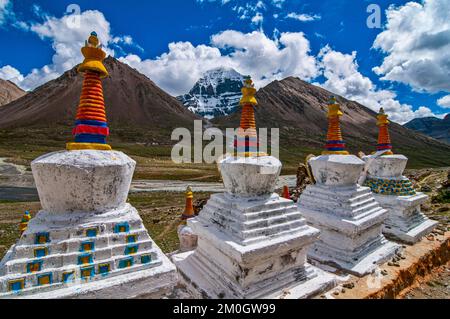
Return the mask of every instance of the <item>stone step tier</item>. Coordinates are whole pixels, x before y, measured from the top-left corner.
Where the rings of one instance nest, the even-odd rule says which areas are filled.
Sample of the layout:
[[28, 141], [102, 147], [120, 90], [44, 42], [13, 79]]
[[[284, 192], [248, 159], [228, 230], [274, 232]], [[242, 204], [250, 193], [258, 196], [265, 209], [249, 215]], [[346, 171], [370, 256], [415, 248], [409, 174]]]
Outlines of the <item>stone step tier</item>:
[[387, 217], [387, 211], [380, 206], [373, 196], [369, 188], [357, 185], [336, 187], [316, 184], [308, 186], [303, 193], [299, 200], [299, 209], [310, 225], [321, 230], [320, 240], [313, 244], [308, 254], [309, 259], [340, 268], [358, 276], [362, 276], [372, 271], [379, 264], [390, 258], [401, 246], [388, 242], [382, 234], [383, 224]]
[[408, 244], [414, 244], [427, 235], [437, 226], [438, 222], [431, 220], [421, 212], [421, 205], [428, 200], [428, 196], [418, 192], [416, 195], [410, 196], [404, 196], [382, 195], [374, 194], [375, 198], [382, 206], [388, 210], [388, 218], [386, 219], [383, 231], [385, 235]]
[[[37, 290], [41, 293], [77, 283], [99, 281], [108, 278], [160, 266], [162, 262], [157, 249], [145, 229], [136, 209], [128, 204], [123, 208], [101, 215], [81, 213], [66, 213], [71, 216], [53, 215], [42, 211], [30, 222], [27, 230], [16, 245], [11, 248], [2, 262], [0, 277], [0, 298], [13, 294], [28, 295]], [[66, 223], [59, 222], [65, 219]]]
[[205, 206], [198, 219], [205, 222], [214, 224], [217, 228], [225, 233], [241, 245], [249, 245], [256, 242], [270, 238], [292, 234], [302, 230], [306, 227], [306, 223], [299, 212], [296, 206], [292, 201], [282, 198], [275, 194], [262, 201], [261, 200], [241, 199], [227, 193], [222, 194], [214, 194]]

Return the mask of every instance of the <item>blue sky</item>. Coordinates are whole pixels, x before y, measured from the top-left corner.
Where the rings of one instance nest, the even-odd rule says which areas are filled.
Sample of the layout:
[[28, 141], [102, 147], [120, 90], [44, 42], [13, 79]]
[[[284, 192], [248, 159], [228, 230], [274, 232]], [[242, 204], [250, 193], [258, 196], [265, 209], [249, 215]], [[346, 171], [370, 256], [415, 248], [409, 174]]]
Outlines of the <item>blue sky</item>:
[[[3, 44], [0, 53], [0, 78], [10, 79], [26, 89], [32, 89], [56, 77], [80, 62], [79, 47], [92, 29], [97, 31], [108, 53], [144, 73], [172, 95], [185, 93], [206, 70], [218, 67], [232, 67], [244, 74], [251, 74], [259, 87], [288, 76], [296, 76], [366, 105], [375, 110], [383, 106], [395, 121], [403, 123], [415, 117], [436, 115], [442, 117], [450, 107], [450, 24], [448, 17], [450, 6], [447, 0], [431, 0], [411, 2], [400, 1], [308, 0], [192, 0], [64, 1], [0, 0], [0, 40]], [[367, 7], [372, 3], [378, 4], [381, 14], [381, 28], [369, 28]], [[81, 12], [68, 11], [68, 6], [74, 2]]]

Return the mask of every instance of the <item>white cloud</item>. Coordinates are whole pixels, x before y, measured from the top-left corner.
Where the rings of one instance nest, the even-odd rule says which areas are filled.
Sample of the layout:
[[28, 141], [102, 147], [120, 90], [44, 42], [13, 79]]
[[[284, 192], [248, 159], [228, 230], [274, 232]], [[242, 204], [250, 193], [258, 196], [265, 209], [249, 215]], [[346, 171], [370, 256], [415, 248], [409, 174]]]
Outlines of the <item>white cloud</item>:
[[0, 68], [0, 79], [7, 80], [8, 80], [18, 85], [24, 80], [23, 76], [18, 70], [13, 67], [9, 65], [7, 65]]
[[9, 14], [10, 10], [10, 6], [11, 4], [9, 0], [0, 0], [0, 25], [1, 25], [5, 22], [7, 17]]
[[386, 11], [387, 17], [387, 23], [384, 31], [379, 34], [374, 42], [373, 47], [382, 51], [386, 55], [381, 65], [373, 69], [376, 74], [381, 75], [383, 80], [401, 82], [410, 85], [414, 90], [431, 92], [450, 91], [450, 21], [449, 17], [450, 7], [450, 0], [424, 0], [423, 4], [415, 2], [408, 2], [404, 6], [396, 7], [392, 6]]
[[[10, 66], [3, 66], [4, 73], [0, 73], [0, 77], [7, 77], [7, 71], [11, 74], [15, 74], [11, 80], [26, 90], [31, 90], [49, 81], [58, 77], [63, 73], [81, 62], [83, 59], [80, 49], [92, 31], [96, 31], [101, 42], [105, 47], [105, 51], [110, 55], [115, 55], [114, 48], [121, 48], [120, 45], [125, 45], [139, 49], [140, 45], [136, 44], [131, 36], [112, 36], [109, 23], [101, 12], [95, 10], [83, 11], [79, 16], [67, 15], [59, 18], [42, 14], [40, 15], [46, 19], [41, 23], [30, 23], [29, 30], [35, 33], [43, 40], [50, 40], [54, 52], [51, 63], [40, 68], [35, 68], [28, 75], [23, 75], [14, 68]], [[11, 72], [12, 69], [18, 72]]]
[[294, 19], [303, 22], [308, 22], [318, 20], [322, 19], [321, 18], [321, 16], [316, 14], [314, 15], [307, 14], [303, 13], [299, 14], [300, 13], [291, 12], [286, 15], [286, 18]]
[[447, 95], [441, 98], [437, 101], [437, 104], [443, 108], [450, 108], [450, 95]]
[[319, 55], [320, 63], [326, 81], [320, 85], [326, 89], [339, 95], [346, 97], [347, 99], [354, 100], [368, 107], [377, 112], [382, 106], [390, 116], [391, 120], [403, 124], [417, 117], [432, 116], [436, 116], [428, 107], [422, 106], [415, 111], [411, 105], [400, 103], [396, 98], [396, 94], [392, 91], [377, 88], [370, 79], [362, 75], [358, 70], [358, 65], [356, 59], [356, 52], [349, 54], [345, 54], [332, 50], [327, 46], [321, 50]]
[[[154, 59], [143, 60], [136, 55], [130, 55], [118, 59], [145, 74], [161, 87], [173, 95], [183, 94], [189, 91], [197, 80], [208, 70], [219, 67], [231, 67], [243, 74], [251, 74], [258, 88], [275, 80], [279, 80], [292, 75], [307, 80], [314, 78], [318, 75], [318, 69], [314, 57], [309, 54], [310, 49], [309, 42], [302, 33], [281, 33], [279, 39], [270, 39], [264, 33], [257, 31], [246, 34], [238, 31], [228, 30], [212, 36], [210, 46], [204, 45], [194, 46], [189, 42], [169, 43], [169, 51]], [[223, 54], [220, 49], [224, 49], [229, 54]]]

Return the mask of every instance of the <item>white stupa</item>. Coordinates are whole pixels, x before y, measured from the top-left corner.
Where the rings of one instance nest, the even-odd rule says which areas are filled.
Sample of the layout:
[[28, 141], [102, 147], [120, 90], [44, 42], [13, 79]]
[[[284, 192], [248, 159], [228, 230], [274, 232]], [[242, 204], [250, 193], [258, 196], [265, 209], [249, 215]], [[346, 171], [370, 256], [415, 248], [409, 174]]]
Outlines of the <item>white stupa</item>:
[[335, 277], [308, 264], [306, 258], [308, 248], [318, 237], [320, 231], [307, 225], [292, 201], [281, 197], [273, 192], [282, 166], [279, 160], [273, 157], [257, 153], [257, 141], [253, 107], [257, 104], [254, 95], [257, 91], [253, 88], [251, 80], [247, 80], [243, 90], [244, 96], [241, 101], [243, 107], [240, 133], [246, 130], [248, 136], [239, 135], [236, 145], [237, 153], [221, 160], [218, 165], [226, 189], [225, 193], [212, 195], [207, 204], [196, 218], [188, 219], [187, 223], [198, 236], [198, 247], [193, 251], [172, 256], [181, 277], [193, 295], [200, 298], [233, 298], [237, 299], [266, 298], [304, 298], [313, 296], [336, 285]]
[[105, 54], [98, 46], [98, 41], [94, 32], [82, 51], [86, 59], [79, 69], [85, 76], [75, 129], [76, 143], [68, 143], [68, 150], [45, 155], [32, 162], [31, 167], [43, 209], [29, 222], [28, 227], [19, 240], [8, 252], [0, 264], [0, 298], [111, 298], [158, 297], [171, 290], [177, 281], [176, 268], [161, 251], [150, 237], [136, 209], [126, 202], [136, 162], [123, 153], [114, 151], [104, 142], [108, 133], [100, 78], [106, 76], [107, 72], [102, 63]]
[[364, 157], [368, 167], [366, 180], [364, 185], [370, 187], [376, 199], [382, 207], [388, 210], [388, 217], [385, 222], [383, 232], [388, 236], [409, 244], [414, 244], [433, 230], [437, 226], [438, 222], [428, 219], [421, 211], [421, 204], [425, 203], [428, 199], [427, 195], [415, 191], [410, 180], [406, 177], [402, 176], [407, 164], [408, 158], [402, 155], [394, 155], [392, 152], [392, 147], [388, 130], [388, 117], [381, 108], [378, 118], [377, 124], [380, 128], [379, 139], [377, 149], [382, 154], [376, 154]]
[[308, 254], [309, 258], [319, 263], [333, 266], [344, 270], [355, 275], [360, 276], [370, 273], [379, 265], [393, 256], [400, 246], [386, 240], [382, 233], [383, 224], [387, 216], [387, 211], [378, 204], [368, 187], [361, 187], [357, 183], [365, 165], [362, 160], [346, 152], [340, 129], [339, 118], [343, 115], [334, 97], [329, 106], [329, 124], [327, 150], [322, 156], [312, 158], [309, 162], [316, 183], [307, 187], [299, 199], [299, 209], [310, 225], [321, 230], [320, 240], [313, 244]]

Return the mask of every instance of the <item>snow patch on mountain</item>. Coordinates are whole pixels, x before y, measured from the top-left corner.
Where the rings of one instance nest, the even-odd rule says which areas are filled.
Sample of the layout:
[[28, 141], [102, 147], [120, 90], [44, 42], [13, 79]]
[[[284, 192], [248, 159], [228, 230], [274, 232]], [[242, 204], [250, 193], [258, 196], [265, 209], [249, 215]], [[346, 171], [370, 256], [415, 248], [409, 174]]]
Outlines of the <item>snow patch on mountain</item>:
[[243, 86], [244, 76], [231, 68], [225, 68], [221, 67], [207, 71], [201, 79], [199, 79], [189, 93], [176, 98], [180, 101], [191, 111], [208, 119], [211, 119], [220, 116], [224, 116], [233, 113], [239, 105], [241, 94], [241, 90]]

